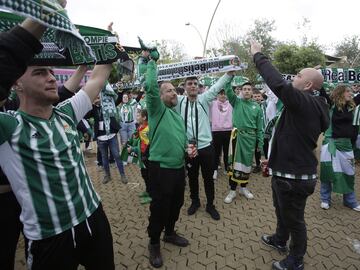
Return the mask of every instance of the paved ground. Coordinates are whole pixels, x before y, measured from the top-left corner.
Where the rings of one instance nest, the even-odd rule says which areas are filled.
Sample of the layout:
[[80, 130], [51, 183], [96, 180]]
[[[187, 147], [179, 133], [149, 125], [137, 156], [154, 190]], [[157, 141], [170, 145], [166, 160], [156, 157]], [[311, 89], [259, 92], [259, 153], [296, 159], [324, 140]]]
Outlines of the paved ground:
[[[275, 216], [271, 197], [270, 178], [263, 178], [260, 174], [254, 175], [249, 186], [256, 198], [250, 201], [243, 197], [238, 196], [231, 205], [224, 204], [223, 200], [227, 193], [227, 180], [223, 173], [219, 178], [216, 182], [216, 205], [221, 215], [221, 221], [213, 221], [204, 210], [205, 200], [203, 186], [200, 190], [202, 206], [194, 216], [187, 216], [186, 211], [190, 203], [188, 186], [185, 195], [185, 204], [181, 211], [180, 219], [177, 224], [177, 231], [190, 240], [190, 246], [183, 248], [175, 247], [169, 244], [162, 243], [162, 252], [164, 260], [164, 269], [270, 269], [271, 261], [283, 258], [279, 253], [264, 245], [260, 242], [260, 238], [263, 233], [272, 233], [275, 228]], [[144, 206], [139, 203], [138, 194], [144, 190], [144, 184], [137, 167], [133, 165], [125, 167], [130, 181], [126, 186], [116, 179], [118, 175], [116, 169], [112, 168], [113, 180], [105, 185], [100, 183], [103, 173], [98, 170], [94, 162], [96, 154], [90, 153], [86, 158], [89, 171], [96, 187], [102, 198], [104, 207], [112, 227], [116, 269], [151, 269], [148, 262], [148, 253], [147, 248], [148, 240], [146, 232], [148, 213], [148, 206]], [[319, 208], [319, 184], [315, 193], [308, 201], [306, 212], [306, 218], [308, 229], [308, 246], [305, 264], [305, 269], [346, 269], [351, 270], [360, 269], [360, 254], [356, 253], [353, 244], [355, 239], [360, 239], [360, 214], [343, 206], [341, 197], [336, 194], [333, 198], [333, 207], [326, 211]], [[16, 265], [17, 270], [25, 269], [24, 262], [23, 242], [21, 241], [18, 249]], [[360, 184], [357, 184], [357, 194], [360, 199]]]

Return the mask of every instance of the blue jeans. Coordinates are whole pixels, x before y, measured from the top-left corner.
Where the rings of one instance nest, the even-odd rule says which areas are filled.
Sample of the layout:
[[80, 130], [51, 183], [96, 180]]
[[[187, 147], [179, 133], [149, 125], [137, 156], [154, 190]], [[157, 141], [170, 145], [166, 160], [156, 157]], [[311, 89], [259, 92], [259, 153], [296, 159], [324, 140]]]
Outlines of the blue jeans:
[[107, 175], [110, 175], [109, 160], [108, 150], [109, 148], [114, 158], [117, 165], [119, 171], [121, 175], [125, 175], [123, 164], [120, 158], [119, 151], [119, 147], [117, 139], [117, 136], [115, 136], [109, 140], [101, 141], [103, 140], [98, 140], [98, 146], [100, 150], [101, 154], [102, 162], [104, 170]]
[[121, 123], [121, 130], [120, 128], [121, 141], [122, 145], [126, 144], [127, 142], [131, 137], [135, 131], [136, 128], [135, 121], [134, 121], [130, 123], [122, 122]]
[[[332, 186], [331, 182], [323, 183], [322, 181], [321, 184], [320, 193], [321, 201], [329, 204], [330, 206], [331, 202], [331, 196]], [[348, 207], [350, 208], [354, 208], [358, 206], [359, 204], [356, 199], [356, 197], [355, 192], [349, 192], [351, 193], [343, 194], [343, 204]]]

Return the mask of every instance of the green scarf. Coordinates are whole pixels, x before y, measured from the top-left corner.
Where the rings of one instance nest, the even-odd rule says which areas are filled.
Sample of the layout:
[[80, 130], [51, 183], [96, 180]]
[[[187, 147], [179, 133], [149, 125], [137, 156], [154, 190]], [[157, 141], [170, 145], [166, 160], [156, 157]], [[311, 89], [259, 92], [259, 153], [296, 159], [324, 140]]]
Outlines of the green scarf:
[[5, 0], [0, 0], [0, 9], [6, 10], [23, 17], [29, 17], [46, 26], [51, 29], [51, 34], [58, 45], [62, 48], [68, 48], [71, 50], [77, 50], [81, 48], [86, 58], [95, 61], [95, 57], [90, 47], [86, 44], [84, 40], [68, 17], [66, 10], [61, 6], [57, 0], [13, 0], [9, 1]]
[[[108, 31], [91, 27], [76, 25], [76, 39], [67, 33], [62, 39], [59, 39], [59, 30], [55, 28], [48, 28], [41, 39], [42, 44], [44, 48], [41, 53], [35, 56], [31, 64], [34, 65], [57, 66], [66, 66], [88, 64], [93, 64], [95, 61], [99, 64], [105, 64], [114, 62], [118, 60], [117, 69], [118, 73], [127, 74], [132, 74], [134, 67], [134, 63], [128, 56], [127, 52], [132, 53], [141, 49], [130, 47], [121, 47], [118, 42], [117, 37]], [[23, 21], [23, 18], [17, 15], [5, 12], [0, 12], [0, 32], [10, 31], [9, 30]], [[66, 42], [63, 40], [67, 38], [70, 39]]]
[[119, 121], [117, 111], [115, 104], [116, 98], [117, 100], [117, 95], [114, 91], [109, 83], [107, 83], [101, 92], [101, 108], [103, 117], [105, 132], [106, 130], [106, 135], [110, 135], [110, 121], [111, 117], [115, 117], [117, 121]]

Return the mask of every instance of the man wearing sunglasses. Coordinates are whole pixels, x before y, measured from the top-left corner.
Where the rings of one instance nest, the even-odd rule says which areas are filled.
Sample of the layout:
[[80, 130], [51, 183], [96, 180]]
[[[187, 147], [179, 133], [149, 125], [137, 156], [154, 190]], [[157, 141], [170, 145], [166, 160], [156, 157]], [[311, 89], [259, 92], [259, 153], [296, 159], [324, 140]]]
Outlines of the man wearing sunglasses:
[[214, 170], [213, 165], [215, 154], [212, 142], [212, 135], [209, 118], [209, 105], [217, 96], [226, 83], [231, 82], [234, 75], [232, 71], [224, 75], [206, 92], [199, 94], [199, 83], [197, 77], [186, 77], [184, 86], [187, 96], [178, 96], [178, 103], [175, 110], [180, 113], [185, 122], [185, 126], [188, 142], [197, 146], [198, 154], [197, 156], [187, 160], [186, 165], [188, 172], [190, 191], [190, 197], [192, 201], [191, 205], [188, 210], [188, 215], [194, 215], [200, 206], [199, 191], [199, 166], [204, 180], [204, 185], [207, 201], [206, 210], [214, 220], [219, 220], [220, 216], [213, 203], [214, 199], [214, 187], [213, 176]]

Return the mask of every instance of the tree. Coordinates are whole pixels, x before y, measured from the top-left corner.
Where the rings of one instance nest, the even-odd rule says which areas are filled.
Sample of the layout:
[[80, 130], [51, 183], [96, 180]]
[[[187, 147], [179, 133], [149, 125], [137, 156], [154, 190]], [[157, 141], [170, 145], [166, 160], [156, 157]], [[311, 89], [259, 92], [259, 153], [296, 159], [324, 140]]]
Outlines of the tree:
[[270, 57], [271, 57], [276, 47], [278, 42], [273, 38], [272, 33], [275, 29], [275, 21], [273, 20], [261, 19], [263, 20], [255, 20], [253, 25], [250, 30], [243, 35], [238, 34], [238, 32], [234, 30], [234, 26], [228, 25], [224, 25], [217, 31], [219, 34], [220, 40], [218, 40], [219, 48], [212, 48], [206, 52], [212, 56], [225, 55], [237, 55], [242, 62], [248, 63], [248, 69], [241, 71], [239, 75], [247, 77], [253, 82], [256, 80], [257, 70], [249, 53], [250, 43], [249, 45], [249, 40], [252, 39], [256, 40], [263, 45], [263, 52]]
[[344, 38], [344, 40], [339, 43], [335, 46], [336, 55], [339, 56], [346, 56], [347, 58], [347, 67], [359, 67], [360, 65], [360, 36], [356, 35], [353, 36]]
[[312, 43], [308, 45], [299, 46], [295, 44], [284, 44], [280, 45], [276, 50], [273, 55], [274, 59], [273, 64], [278, 68], [280, 72], [288, 74], [295, 74], [303, 68], [308, 67], [313, 67], [319, 65], [325, 65], [325, 57], [323, 52], [320, 46], [316, 43]]
[[165, 64], [183, 61], [184, 60], [186, 56], [183, 50], [184, 46], [184, 45], [177, 41], [173, 40], [163, 40], [159, 41], [155, 41], [156, 46], [160, 54], [160, 58], [158, 62], [158, 64]]

